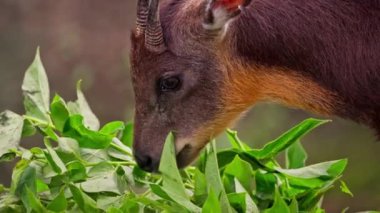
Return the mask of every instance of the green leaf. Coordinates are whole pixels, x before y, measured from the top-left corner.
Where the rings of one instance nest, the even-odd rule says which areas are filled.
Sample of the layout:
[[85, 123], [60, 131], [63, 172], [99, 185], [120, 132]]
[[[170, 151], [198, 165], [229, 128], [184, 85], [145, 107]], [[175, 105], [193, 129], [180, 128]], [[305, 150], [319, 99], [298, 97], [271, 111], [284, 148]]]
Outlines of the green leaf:
[[199, 207], [194, 204], [187, 198], [179, 195], [172, 191], [174, 190], [170, 188], [165, 188], [156, 184], [151, 184], [150, 187], [153, 193], [154, 193], [158, 196], [165, 199], [166, 200], [172, 201], [179, 205], [181, 207], [191, 212], [199, 212], [201, 211]]
[[98, 150], [90, 149], [83, 148], [79, 150], [84, 161], [91, 163], [98, 163], [110, 160], [110, 159], [106, 151], [102, 149], [96, 149]]
[[37, 197], [37, 188], [36, 173], [36, 169], [32, 167], [27, 167], [21, 174], [19, 179], [15, 193], [15, 194], [21, 198], [22, 202], [27, 210], [27, 212], [31, 212], [33, 210], [37, 212], [45, 212], [44, 208]]
[[72, 182], [76, 182], [85, 180], [87, 178], [86, 169], [84, 165], [81, 162], [77, 161], [73, 161], [69, 163], [68, 162], [67, 167], [69, 177]]
[[[227, 194], [236, 192], [236, 188], [234, 187], [237, 185], [233, 182], [236, 180], [238, 180], [232, 176], [228, 175], [223, 175], [222, 178], [223, 185], [226, 193]], [[242, 185], [241, 187], [244, 189], [244, 188]]]
[[251, 198], [246, 192], [242, 192], [244, 193], [234, 193], [228, 194], [228, 198], [231, 205], [237, 212], [252, 213], [259, 213], [259, 211], [256, 205]]
[[97, 164], [96, 165], [89, 169], [88, 173], [89, 177], [94, 177], [99, 176], [110, 173], [110, 172], [112, 173], [115, 169], [113, 165], [111, 163], [107, 162], [101, 162]]
[[129, 156], [133, 156], [132, 151], [132, 149], [124, 144], [116, 137], [115, 136], [112, 140], [112, 148], [113, 148]]
[[59, 156], [64, 163], [67, 164], [73, 161], [83, 161], [83, 159], [81, 155], [81, 151], [80, 149], [77, 141], [73, 139], [69, 138], [64, 138], [60, 137], [59, 139], [58, 137], [58, 146], [56, 149], [56, 151]]
[[10, 111], [6, 111], [0, 114], [0, 162], [4, 159], [9, 159], [10, 155], [6, 157], [5, 155], [10, 154], [12, 155], [11, 159], [15, 156], [14, 151], [11, 151], [12, 149], [15, 150], [19, 147], [19, 143], [21, 138], [22, 133], [23, 125], [24, 122], [22, 117]]
[[300, 211], [309, 211], [320, 208], [320, 204], [323, 199], [324, 194], [334, 186], [332, 184], [336, 181], [334, 180], [332, 181], [324, 187], [320, 189], [314, 190], [310, 190], [300, 199], [299, 200], [299, 207]]
[[81, 151], [79, 147], [78, 143], [75, 139], [69, 138], [64, 138], [62, 137], [58, 139], [58, 150], [63, 151], [61, 152], [74, 153], [77, 155], [80, 155], [80, 151]]
[[26, 187], [28, 187], [31, 192], [35, 193], [37, 192], [36, 175], [36, 169], [32, 167], [26, 167], [22, 172], [19, 177], [19, 179], [17, 183], [17, 187], [15, 193], [18, 196], [22, 196]]
[[5, 213], [21, 213], [26, 212], [22, 205], [17, 197], [11, 194], [6, 194], [8, 195], [4, 195], [0, 196], [0, 212]]
[[45, 152], [45, 156], [49, 164], [52, 168], [57, 174], [61, 174], [67, 171], [65, 165], [59, 157], [55, 151], [52, 147], [49, 140], [45, 138], [44, 143], [47, 149], [47, 152]]
[[232, 147], [239, 150], [244, 151], [250, 150], [251, 148], [240, 140], [237, 135], [237, 131], [235, 131], [228, 129], [226, 132], [228, 138], [230, 143], [231, 143]]
[[69, 137], [75, 139], [78, 143], [80, 147], [85, 148], [98, 149], [102, 149], [107, 148], [110, 144], [112, 140], [113, 137], [99, 132], [93, 131], [85, 127], [83, 121], [83, 117], [80, 115], [72, 115], [74, 116], [70, 116], [64, 128], [63, 134], [65, 137]]
[[24, 119], [24, 122], [22, 132], [22, 136], [23, 138], [26, 137], [32, 136], [36, 134], [37, 130], [36, 129], [33, 125], [28, 119]]
[[326, 162], [313, 165], [297, 169], [286, 169], [276, 168], [276, 170], [280, 172], [289, 176], [307, 179], [323, 177], [332, 178], [334, 178], [342, 174], [347, 164], [347, 159], [342, 159], [344, 160], [341, 160]]
[[297, 199], [293, 198], [295, 199], [292, 199], [292, 201], [289, 206], [290, 213], [299, 213], [299, 211]]
[[78, 114], [83, 116], [84, 118], [84, 125], [89, 129], [94, 130], [98, 130], [100, 126], [100, 123], [98, 119], [92, 111], [82, 91], [81, 90], [81, 82], [80, 80], [77, 84], [77, 100], [74, 102], [70, 102], [68, 103], [68, 107], [70, 114], [70, 115], [74, 115]]
[[84, 192], [91, 193], [111, 192], [117, 194], [121, 195], [123, 193], [123, 189], [118, 183], [118, 176], [115, 168], [110, 164], [106, 162], [103, 162], [91, 168], [88, 173], [89, 178], [85, 181], [81, 183], [80, 184], [81, 188]]
[[126, 154], [126, 153], [114, 148], [109, 148], [107, 151], [107, 152], [110, 157], [124, 161], [134, 161], [133, 157], [131, 156], [133, 155]]
[[228, 197], [229, 201], [234, 208], [239, 212], [254, 213], [258, 213], [260, 212], [256, 204], [252, 199], [247, 191], [236, 178], [234, 179], [235, 185], [236, 193], [228, 194]]
[[50, 123], [49, 110], [49, 104], [50, 94], [48, 81], [46, 73], [40, 58], [39, 49], [37, 49], [36, 55], [34, 60], [26, 72], [23, 81], [22, 88], [24, 99], [24, 106], [26, 111], [26, 115], [39, 119], [46, 122]]
[[228, 198], [224, 189], [222, 181], [219, 174], [219, 170], [216, 153], [215, 142], [214, 140], [210, 145], [207, 146], [207, 150], [206, 165], [205, 171], [206, 179], [209, 185], [215, 192], [220, 198], [221, 208], [226, 212], [232, 212], [231, 206], [229, 204]]
[[285, 213], [290, 213], [290, 210], [288, 206], [281, 196], [281, 195], [276, 187], [275, 194], [275, 196], [274, 203], [271, 208], [265, 210], [264, 213], [280, 213], [278, 212]]
[[19, 181], [26, 168], [28, 168], [29, 164], [29, 161], [22, 159], [16, 164], [16, 165], [13, 169], [12, 175], [11, 190], [10, 188], [11, 193], [18, 195], [17, 194], [17, 190], [19, 183]]
[[[67, 187], [67, 183], [68, 185], [70, 183], [68, 179], [65, 175], [56, 175], [52, 177], [51, 176], [49, 186], [51, 193], [51, 195], [57, 195], [63, 187]], [[68, 193], [68, 196], [71, 197], [72, 197], [71, 194]], [[53, 199], [53, 197], [50, 197], [50, 199]]]
[[256, 172], [255, 178], [256, 182], [256, 196], [262, 199], [272, 199], [274, 194], [276, 183], [277, 185], [277, 180], [275, 175], [271, 173], [267, 173], [266, 171], [258, 170], [260, 171]]
[[174, 137], [173, 133], [169, 133], [164, 146], [159, 167], [159, 170], [162, 175], [163, 181], [163, 188], [171, 191], [179, 196], [186, 198], [188, 198], [187, 194], [186, 194], [184, 185], [183, 185], [181, 176], [179, 172], [175, 156]]
[[196, 168], [194, 172], [194, 195], [195, 203], [199, 205], [202, 205], [205, 201], [207, 197], [208, 193], [207, 183], [205, 175], [199, 171], [200, 170]]
[[331, 179], [321, 178], [323, 177], [311, 178], [307, 179], [303, 178], [292, 177], [290, 176], [286, 176], [286, 180], [290, 183], [288, 184], [292, 187], [288, 189], [287, 192], [291, 198], [292, 197], [301, 194], [313, 189], [317, 189], [322, 187], [329, 183]]
[[236, 177], [248, 192], [252, 191], [253, 189], [254, 178], [253, 177], [253, 171], [251, 165], [245, 161], [244, 161], [237, 155], [231, 163], [227, 165], [227, 166], [224, 171], [224, 174], [227, 174]]
[[121, 205], [124, 197], [122, 196], [115, 196], [105, 195], [101, 195], [97, 197], [97, 204], [98, 208], [103, 209], [101, 210], [106, 210], [106, 212], [109, 212], [111, 208], [112, 209], [118, 207]]
[[[320, 208], [318, 208], [314, 211], [312, 212], [314, 213], [326, 213], [326, 211]], [[363, 213], [365, 212], [360, 212]], [[376, 212], [375, 211], [375, 213], [376, 213]]]
[[167, 136], [163, 150], [159, 167], [159, 170], [162, 175], [163, 185], [162, 187], [158, 186], [152, 185], [156, 192], [160, 192], [163, 196], [162, 191], [175, 202], [183, 206], [190, 211], [194, 211], [199, 212], [199, 207], [195, 206], [194, 204], [190, 202], [188, 195], [186, 193], [185, 188], [183, 184], [181, 176], [178, 169], [176, 160], [175, 156], [174, 137], [175, 136], [171, 133]]
[[50, 126], [40, 126], [39, 129], [42, 133], [42, 135], [48, 137], [53, 140], [56, 141], [58, 141], [58, 136], [55, 132], [55, 131], [52, 126], [48, 125]]
[[109, 135], [113, 137], [116, 137], [119, 132], [123, 131], [125, 127], [123, 122], [119, 121], [115, 121], [113, 122], [108, 123], [104, 126], [103, 126], [99, 132], [105, 134], [105, 135]]
[[36, 185], [37, 193], [45, 192], [49, 190], [49, 186], [42, 180], [40, 179], [36, 179]]
[[89, 193], [98, 193], [111, 192], [120, 195], [122, 194], [122, 190], [120, 189], [118, 184], [117, 175], [115, 171], [110, 172], [112, 173], [97, 176], [90, 178], [89, 178], [85, 181], [80, 183], [80, 185], [83, 191]]
[[[222, 150], [217, 153], [217, 157], [219, 168], [222, 169], [224, 168], [235, 159], [236, 156], [242, 156], [244, 152], [242, 152], [236, 149], [225, 149], [227, 150]], [[250, 162], [251, 164], [252, 166], [252, 162]], [[246, 159], [245, 157], [244, 159]]]
[[[112, 208], [107, 209], [106, 213], [123, 213], [123, 211], [114, 207], [110, 207]], [[132, 211], [125, 211], [129, 213], [130, 212]], [[134, 212], [138, 212], [138, 208], [137, 210]]]
[[351, 192], [347, 185], [344, 181], [340, 180], [341, 186], [340, 184], [340, 188], [342, 192], [347, 194], [352, 197], [354, 197], [353, 193]]
[[209, 192], [208, 197], [204, 204], [202, 208], [202, 213], [221, 213], [222, 211], [221, 206], [219, 202], [218, 197], [215, 193], [211, 187]]
[[236, 212], [245, 212], [249, 213], [246, 210], [246, 201], [245, 199], [247, 195], [247, 193], [231, 193], [227, 195], [231, 206], [236, 210]]
[[66, 210], [67, 208], [67, 201], [64, 193], [64, 189], [62, 189], [58, 195], [47, 205], [47, 209], [56, 212], [62, 212]]
[[133, 134], [134, 128], [133, 123], [127, 123], [125, 126], [125, 127], [120, 140], [122, 141], [122, 143], [129, 147], [132, 147], [133, 141]]
[[22, 196], [22, 200], [27, 210], [27, 212], [32, 212], [33, 209], [34, 211], [35, 212], [47, 212], [47, 211], [43, 205], [41, 203], [35, 192], [31, 191], [27, 185], [24, 190]]
[[61, 132], [62, 132], [66, 122], [69, 117], [69, 112], [67, 106], [65, 102], [60, 96], [56, 94], [55, 97], [54, 97], [50, 107], [51, 113], [51, 118], [56, 128]]
[[286, 150], [286, 168], [291, 169], [295, 169], [299, 168], [304, 167], [308, 156], [305, 150], [302, 145], [298, 140], [297, 142], [293, 144], [287, 149]]
[[[128, 197], [130, 196], [126, 197], [125, 198], [123, 202], [123, 203], [119, 209], [121, 212], [125, 212], [132, 213], [137, 212], [142, 213], [145, 205], [149, 205], [150, 203], [143, 204], [138, 201], [139, 200], [133, 197]], [[143, 198], [145, 202], [147, 200], [149, 203], [151, 200], [144, 198]], [[159, 208], [158, 206], [157, 211], [159, 211], [160, 207]], [[153, 203], [152, 201], [151, 203]]]
[[171, 197], [163, 188], [163, 187], [157, 184], [150, 184], [150, 188], [154, 194], [155, 193], [158, 196], [166, 200], [173, 201], [175, 202], [175, 200], [171, 198]]
[[267, 144], [261, 149], [248, 151], [247, 154], [248, 154], [260, 160], [263, 159], [269, 159], [274, 157], [279, 153], [287, 148], [299, 140], [300, 138], [308, 133], [315, 128], [319, 126], [328, 122], [328, 121], [319, 120], [315, 119], [307, 119], [284, 134], [277, 139]]
[[78, 188], [74, 185], [70, 184], [69, 187], [75, 201], [79, 207], [83, 212], [99, 212], [99, 210], [96, 205], [96, 203], [93, 199], [83, 192]]

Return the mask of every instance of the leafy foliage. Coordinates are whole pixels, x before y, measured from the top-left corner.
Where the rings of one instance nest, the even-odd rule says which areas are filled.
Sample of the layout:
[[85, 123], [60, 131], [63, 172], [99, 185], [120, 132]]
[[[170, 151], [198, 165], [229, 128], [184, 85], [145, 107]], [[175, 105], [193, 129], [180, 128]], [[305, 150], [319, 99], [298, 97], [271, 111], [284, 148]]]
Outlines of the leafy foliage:
[[[128, 212], [273, 212], [324, 212], [321, 206], [323, 195], [340, 179], [347, 164], [346, 159], [305, 166], [307, 155], [300, 142], [301, 137], [326, 121], [309, 119], [301, 123], [261, 149], [253, 149], [239, 139], [236, 132], [226, 131], [232, 148], [217, 152], [214, 141], [207, 147], [196, 166], [179, 171], [175, 160], [174, 137], [171, 133], [167, 138], [159, 169], [160, 175], [146, 173], [139, 168], [133, 159], [131, 149], [133, 126], [119, 121], [109, 123], [100, 128], [99, 121], [91, 110], [78, 84], [77, 91], [78, 101], [66, 103], [62, 97], [55, 95], [49, 106], [49, 87], [43, 66], [37, 51], [36, 59], [26, 73], [23, 86], [26, 114], [21, 116], [9, 111], [0, 114], [0, 162], [17, 158], [18, 162], [13, 171], [11, 188], [0, 187], [0, 212], [107, 212], [111, 213]], [[44, 138], [43, 144], [45, 148], [35, 147], [31, 149], [21, 148], [20, 139], [38, 133], [42, 134]], [[282, 152], [286, 152], [286, 166], [282, 167], [275, 159]], [[343, 192], [352, 195], [346, 184], [341, 180], [341, 188]]]

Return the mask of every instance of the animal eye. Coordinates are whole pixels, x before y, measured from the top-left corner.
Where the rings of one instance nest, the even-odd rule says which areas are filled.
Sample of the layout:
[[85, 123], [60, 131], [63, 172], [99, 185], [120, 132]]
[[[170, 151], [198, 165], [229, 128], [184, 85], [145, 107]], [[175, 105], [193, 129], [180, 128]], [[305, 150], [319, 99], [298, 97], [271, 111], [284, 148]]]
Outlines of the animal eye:
[[164, 78], [160, 79], [159, 86], [160, 90], [164, 92], [169, 91], [175, 91], [179, 89], [181, 85], [181, 81], [180, 81], [179, 77], [167, 77], [169, 78]]

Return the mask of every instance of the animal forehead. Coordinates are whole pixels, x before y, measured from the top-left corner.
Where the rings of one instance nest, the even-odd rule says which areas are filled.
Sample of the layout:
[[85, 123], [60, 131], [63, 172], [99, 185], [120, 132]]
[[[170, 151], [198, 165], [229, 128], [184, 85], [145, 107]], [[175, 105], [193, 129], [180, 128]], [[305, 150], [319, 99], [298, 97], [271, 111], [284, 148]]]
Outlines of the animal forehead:
[[135, 87], [141, 88], [145, 87], [151, 87], [155, 82], [161, 78], [170, 74], [178, 74], [180, 71], [185, 69], [183, 64], [180, 60], [173, 58], [174, 59], [162, 58], [155, 59], [149, 59], [141, 61], [137, 64], [135, 64], [132, 68], [131, 76], [133, 81], [134, 81]]
[[195, 57], [178, 56], [173, 54], [169, 52], [155, 56], [150, 56], [145, 58], [141, 58], [135, 61], [134, 65], [133, 74], [139, 76], [144, 76], [149, 75], [150, 77], [162, 75], [166, 73], [175, 73], [177, 74], [181, 72], [188, 72], [192, 70], [196, 70], [200, 68], [201, 62]]

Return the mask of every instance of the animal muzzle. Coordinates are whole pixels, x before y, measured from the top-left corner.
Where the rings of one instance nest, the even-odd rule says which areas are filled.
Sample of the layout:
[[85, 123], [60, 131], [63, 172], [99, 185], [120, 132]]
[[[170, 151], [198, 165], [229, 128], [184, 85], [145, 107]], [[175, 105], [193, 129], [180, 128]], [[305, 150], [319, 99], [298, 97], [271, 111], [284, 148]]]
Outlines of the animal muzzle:
[[155, 136], [155, 139], [148, 138], [144, 137], [139, 137], [140, 134], [136, 134], [138, 132], [137, 131], [135, 131], [135, 135], [133, 146], [133, 153], [136, 161], [139, 167], [145, 171], [150, 172], [158, 172], [159, 165], [162, 151], [165, 139], [165, 137], [161, 137]]
[[[135, 159], [139, 167], [145, 171], [150, 172], [158, 172], [159, 168], [162, 151], [164, 143], [164, 139], [161, 141], [157, 141], [154, 146], [147, 146], [139, 143], [140, 141], [135, 140], [134, 145], [134, 153]], [[182, 140], [174, 142], [176, 143], [176, 158], [177, 164], [179, 168], [183, 168], [191, 164], [198, 155], [202, 148], [202, 147], [193, 146], [189, 143], [183, 144], [185, 145], [178, 146], [178, 144], [181, 144]]]

